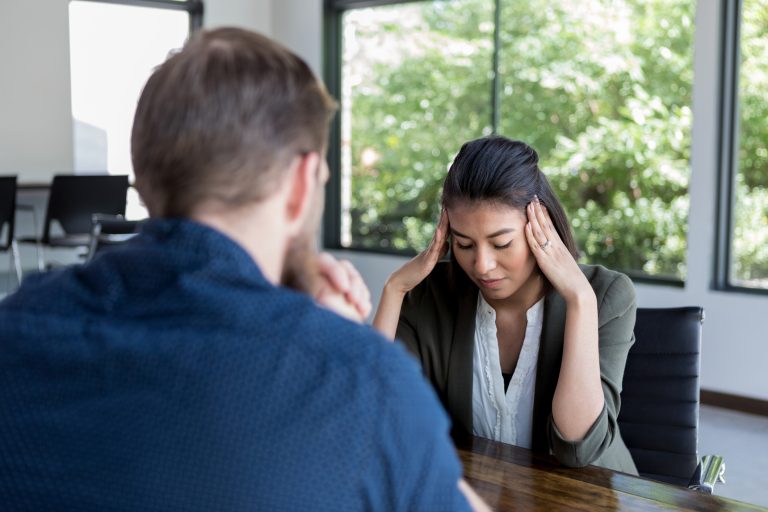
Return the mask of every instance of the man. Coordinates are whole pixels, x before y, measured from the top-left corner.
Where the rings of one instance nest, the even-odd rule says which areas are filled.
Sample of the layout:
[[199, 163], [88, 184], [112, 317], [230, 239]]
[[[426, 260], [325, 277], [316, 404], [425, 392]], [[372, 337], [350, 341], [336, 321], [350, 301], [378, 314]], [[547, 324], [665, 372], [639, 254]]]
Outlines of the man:
[[312, 248], [328, 172], [323, 157], [329, 121], [336, 107], [304, 62], [284, 48], [259, 35], [233, 28], [200, 33], [150, 77], [139, 101], [131, 140], [137, 187], [152, 216], [142, 233], [120, 249], [104, 253], [89, 264], [31, 278], [0, 306], [0, 502], [3, 510], [457, 510], [469, 508], [459, 487], [460, 467], [449, 441], [447, 420], [416, 366], [399, 346], [387, 343], [369, 329], [316, 305], [310, 296], [279, 286], [286, 283], [312, 294], [318, 301], [351, 317], [364, 317], [370, 308], [364, 284], [349, 265], [317, 257]]

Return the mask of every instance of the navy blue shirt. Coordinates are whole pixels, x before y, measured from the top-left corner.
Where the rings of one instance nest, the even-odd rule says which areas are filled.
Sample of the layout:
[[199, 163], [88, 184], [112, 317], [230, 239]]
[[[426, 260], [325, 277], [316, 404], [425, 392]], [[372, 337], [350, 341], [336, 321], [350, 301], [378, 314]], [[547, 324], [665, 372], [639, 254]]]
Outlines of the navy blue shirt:
[[131, 243], [103, 254], [90, 263], [28, 278], [18, 291], [0, 303], [0, 507], [3, 511], [88, 510], [186, 511], [293, 510], [464, 510], [469, 508], [457, 487], [461, 469], [449, 438], [447, 418], [416, 364], [399, 345], [389, 343], [369, 329], [316, 306], [308, 297], [270, 284], [242, 247], [215, 230], [186, 220], [153, 220]]

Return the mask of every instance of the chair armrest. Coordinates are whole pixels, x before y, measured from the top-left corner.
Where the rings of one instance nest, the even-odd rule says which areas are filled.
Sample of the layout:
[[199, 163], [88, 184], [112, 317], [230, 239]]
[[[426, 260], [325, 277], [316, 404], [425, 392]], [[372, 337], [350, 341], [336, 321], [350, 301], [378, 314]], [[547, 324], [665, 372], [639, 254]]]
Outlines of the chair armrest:
[[725, 464], [722, 456], [714, 455], [706, 455], [701, 458], [701, 461], [697, 467], [688, 488], [709, 494], [713, 493], [716, 482], [725, 483]]

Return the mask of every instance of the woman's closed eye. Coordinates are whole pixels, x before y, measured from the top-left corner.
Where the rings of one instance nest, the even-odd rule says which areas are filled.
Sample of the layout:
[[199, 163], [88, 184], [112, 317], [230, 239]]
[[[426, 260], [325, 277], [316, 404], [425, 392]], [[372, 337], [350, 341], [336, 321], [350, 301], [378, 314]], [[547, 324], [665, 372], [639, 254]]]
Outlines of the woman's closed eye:
[[[471, 244], [463, 244], [457, 241], [456, 242], [455, 244], [457, 249], [466, 250], [470, 249], [474, 246]], [[510, 247], [512, 243], [511, 239], [510, 241], [505, 244], [501, 244], [501, 245], [494, 244], [493, 247], [498, 250], [502, 250]]]
[[463, 250], [467, 250], [471, 248], [472, 246], [472, 244], [463, 244], [457, 241], [456, 242], [456, 248]]

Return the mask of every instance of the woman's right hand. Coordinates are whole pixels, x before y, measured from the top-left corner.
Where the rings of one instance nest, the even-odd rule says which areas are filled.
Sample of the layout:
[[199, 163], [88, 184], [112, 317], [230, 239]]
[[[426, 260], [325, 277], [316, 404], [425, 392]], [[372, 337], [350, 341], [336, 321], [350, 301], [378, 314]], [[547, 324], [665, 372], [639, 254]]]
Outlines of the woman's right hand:
[[393, 273], [389, 278], [386, 285], [389, 289], [400, 294], [404, 295], [415, 287], [428, 276], [438, 262], [448, 252], [448, 239], [449, 223], [446, 211], [442, 210], [435, 233], [428, 247]]
[[405, 294], [414, 288], [429, 275], [441, 257], [447, 253], [449, 224], [446, 212], [443, 210], [432, 240], [427, 249], [402, 266], [391, 275], [385, 284], [373, 322], [373, 326], [386, 337], [391, 340], [395, 339], [401, 307]]

